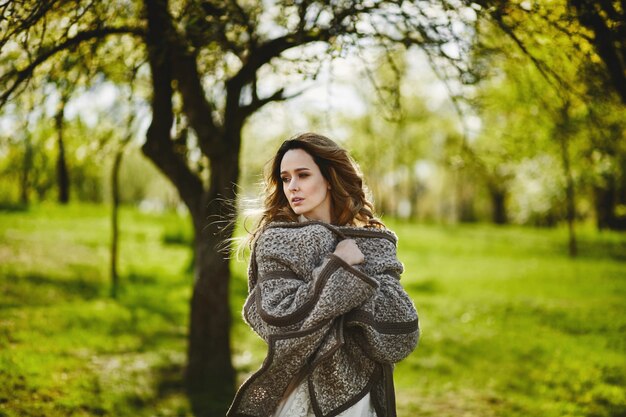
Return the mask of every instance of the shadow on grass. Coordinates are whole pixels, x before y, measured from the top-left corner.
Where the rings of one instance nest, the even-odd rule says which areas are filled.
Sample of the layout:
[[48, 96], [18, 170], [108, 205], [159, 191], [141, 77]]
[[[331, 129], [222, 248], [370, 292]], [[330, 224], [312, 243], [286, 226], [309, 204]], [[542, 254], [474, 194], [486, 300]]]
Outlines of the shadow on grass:
[[185, 368], [183, 364], [177, 363], [165, 363], [154, 370], [156, 386], [156, 396], [160, 402], [173, 397], [186, 398], [185, 407], [189, 407], [184, 414], [188, 412], [197, 417], [205, 417], [224, 416], [231, 403], [234, 395], [232, 390], [226, 389], [224, 393], [211, 395], [206, 392], [201, 391], [195, 394], [189, 392], [186, 385], [185, 378]]
[[101, 295], [102, 286], [100, 282], [95, 282], [82, 277], [74, 278], [64, 278], [45, 275], [37, 273], [31, 273], [20, 275], [13, 273], [9, 273], [4, 277], [4, 281], [1, 285], [3, 296], [0, 300], [0, 308], [5, 308], [29, 306], [46, 305], [53, 304], [70, 299], [80, 298], [85, 299], [94, 299]]
[[185, 389], [184, 374], [185, 366], [177, 363], [164, 363], [155, 370], [156, 378], [155, 377], [158, 397], [162, 398], [167, 396], [181, 394], [186, 396]]
[[621, 262], [626, 262], [626, 239], [619, 241], [604, 241], [597, 239], [592, 240], [585, 238], [578, 238], [578, 248], [579, 256], [583, 258], [598, 259], [608, 259]]
[[122, 284], [117, 302], [121, 305], [125, 307], [134, 314], [139, 314], [139, 310], [146, 313], [158, 316], [169, 323], [180, 323], [183, 318], [181, 315], [181, 311], [164, 299], [164, 293], [169, 290], [186, 284], [181, 282], [165, 286], [153, 276], [143, 275], [133, 273], [126, 278], [121, 276]]
[[187, 303], [172, 299], [169, 295], [170, 292], [180, 292], [181, 287], [187, 286], [186, 281], [164, 283], [153, 276], [134, 273], [128, 276], [120, 276], [121, 286], [115, 302], [127, 312], [126, 319], [117, 322], [109, 328], [109, 334], [114, 338], [125, 335], [139, 338], [141, 342], [137, 352], [146, 352], [164, 345], [177, 345], [185, 340], [187, 333], [187, 329], [185, 325], [187, 318]]
[[[136, 283], [122, 294], [118, 302], [131, 313], [131, 319], [121, 323], [114, 331], [116, 336], [122, 332], [141, 337], [141, 342], [135, 351], [138, 353], [154, 351], [168, 346], [179, 352], [186, 346], [187, 330], [186, 325], [188, 312], [186, 303], [178, 308], [169, 299], [161, 297], [165, 291], [178, 291], [182, 287], [188, 285], [186, 280], [167, 283], [152, 281], [151, 277], [134, 274], [132, 279]], [[225, 414], [234, 394], [233, 387], [215, 387], [197, 392], [190, 392], [186, 383], [184, 361], [179, 355], [178, 359], [165, 360], [152, 369], [154, 387], [156, 392], [155, 403], [167, 402], [169, 398], [186, 398], [185, 403], [196, 417], [210, 417]], [[222, 388], [227, 394], [221, 395]]]
[[436, 280], [432, 279], [425, 279], [427, 280], [422, 280], [414, 282], [406, 283], [403, 282], [403, 285], [409, 293], [426, 293], [431, 294], [440, 292], [440, 285]]
[[139, 274], [134, 272], [127, 275], [125, 281], [132, 284], [147, 285], [152, 285], [157, 284], [158, 280], [155, 276], [151, 276]]
[[3, 213], [22, 212], [26, 212], [29, 210], [29, 206], [27, 204], [8, 202], [0, 202], [0, 213], [5, 212]]

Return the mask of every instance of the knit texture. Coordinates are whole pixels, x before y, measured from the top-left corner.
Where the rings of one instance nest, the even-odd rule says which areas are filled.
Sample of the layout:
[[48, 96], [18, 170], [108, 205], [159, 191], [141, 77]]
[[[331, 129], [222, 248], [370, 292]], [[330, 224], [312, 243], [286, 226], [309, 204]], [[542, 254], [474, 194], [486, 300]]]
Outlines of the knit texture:
[[[261, 368], [241, 386], [227, 415], [231, 417], [268, 417], [273, 413], [295, 375], [304, 375], [313, 409], [317, 417], [334, 417], [357, 402], [369, 392], [378, 417], [395, 417], [392, 369], [394, 363], [403, 359], [416, 348], [419, 337], [418, 317], [415, 307], [398, 280], [404, 268], [396, 256], [397, 237], [391, 231], [347, 226], [339, 227], [316, 221], [304, 223], [270, 223], [257, 239], [248, 271], [249, 281], [249, 295], [244, 306], [244, 319], [268, 345], [268, 355]], [[354, 239], [365, 258], [365, 263], [352, 266], [332, 254], [338, 242], [345, 238]]]

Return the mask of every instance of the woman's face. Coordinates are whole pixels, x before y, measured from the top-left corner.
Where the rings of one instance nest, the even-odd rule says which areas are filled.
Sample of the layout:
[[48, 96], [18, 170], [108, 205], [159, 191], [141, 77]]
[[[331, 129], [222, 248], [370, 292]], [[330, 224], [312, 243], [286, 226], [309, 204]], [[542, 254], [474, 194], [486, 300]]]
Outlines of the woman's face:
[[309, 219], [314, 220], [319, 220], [330, 223], [331, 219], [331, 203], [329, 189], [329, 185], [312, 157], [305, 151], [301, 149], [293, 149], [286, 152], [281, 162], [280, 169], [280, 175], [283, 186], [284, 193], [293, 211], [298, 215], [303, 215]]

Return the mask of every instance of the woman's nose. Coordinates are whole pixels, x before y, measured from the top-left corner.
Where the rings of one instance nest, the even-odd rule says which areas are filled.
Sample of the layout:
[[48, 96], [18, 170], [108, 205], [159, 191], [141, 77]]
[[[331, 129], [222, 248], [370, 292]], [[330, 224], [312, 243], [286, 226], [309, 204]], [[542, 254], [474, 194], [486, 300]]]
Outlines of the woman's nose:
[[292, 190], [297, 190], [299, 187], [296, 179], [294, 178], [289, 182], [289, 186], [288, 189], [294, 191]]

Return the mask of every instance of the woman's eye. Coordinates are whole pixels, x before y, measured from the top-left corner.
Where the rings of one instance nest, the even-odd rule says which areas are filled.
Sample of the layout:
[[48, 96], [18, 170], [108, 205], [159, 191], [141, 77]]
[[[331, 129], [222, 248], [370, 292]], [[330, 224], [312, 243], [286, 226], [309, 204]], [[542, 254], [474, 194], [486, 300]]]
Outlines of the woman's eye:
[[285, 177], [282, 177], [281, 180], [284, 184], [285, 183], [289, 182], [289, 178]]
[[302, 178], [308, 177], [309, 174], [300, 174], [299, 177]]

